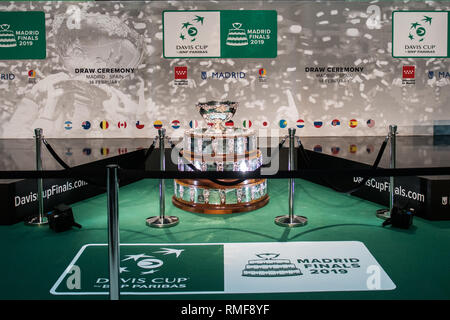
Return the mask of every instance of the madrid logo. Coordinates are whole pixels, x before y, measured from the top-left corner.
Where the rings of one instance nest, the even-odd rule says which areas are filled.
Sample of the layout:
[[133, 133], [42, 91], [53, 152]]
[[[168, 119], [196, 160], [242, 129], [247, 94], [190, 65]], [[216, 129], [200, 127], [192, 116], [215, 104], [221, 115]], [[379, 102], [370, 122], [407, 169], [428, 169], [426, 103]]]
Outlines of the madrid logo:
[[416, 41], [421, 42], [425, 39], [427, 32], [427, 28], [426, 30], [427, 24], [431, 26], [432, 20], [432, 18], [428, 16], [424, 15], [422, 21], [421, 19], [422, 24], [418, 21], [411, 23], [411, 25], [408, 37], [411, 40], [418, 40]]

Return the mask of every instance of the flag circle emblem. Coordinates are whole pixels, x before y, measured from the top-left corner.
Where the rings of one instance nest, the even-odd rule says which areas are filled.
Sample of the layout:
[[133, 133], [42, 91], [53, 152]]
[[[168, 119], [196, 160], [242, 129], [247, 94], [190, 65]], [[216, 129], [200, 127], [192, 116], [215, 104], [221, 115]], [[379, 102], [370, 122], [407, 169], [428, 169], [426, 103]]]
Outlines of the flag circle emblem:
[[371, 128], [375, 126], [375, 121], [373, 119], [369, 119], [368, 121], [367, 119], [367, 125], [370, 129]]
[[332, 146], [331, 151], [333, 155], [337, 155], [339, 153], [340, 149], [339, 147], [333, 147]]
[[252, 126], [252, 122], [249, 120], [244, 120], [243, 123], [243, 127], [246, 128], [250, 128]]
[[234, 126], [234, 122], [231, 120], [230, 120], [226, 122], [225, 125], [225, 126], [229, 127], [233, 127]]
[[349, 125], [352, 129], [353, 128], [357, 127], [357, 123], [358, 124], [356, 119], [351, 119], [349, 123]]
[[176, 120], [173, 120], [171, 124], [173, 129], [177, 129], [180, 128], [180, 121]]
[[356, 153], [357, 151], [357, 146], [353, 144], [351, 145], [350, 145], [349, 149], [350, 153]]
[[191, 120], [189, 123], [190, 128], [197, 128], [198, 126], [198, 122], [195, 120]]
[[157, 120], [153, 123], [155, 129], [159, 129], [162, 128], [163, 125], [162, 122], [163, 121]]
[[68, 130], [72, 129], [72, 122], [70, 121], [65, 121], [65, 129]]
[[109, 127], [109, 123], [108, 122], [104, 120], [105, 121], [101, 121], [100, 123], [100, 127], [101, 129], [105, 130]]
[[118, 125], [118, 128], [125, 128], [127, 127], [127, 123], [124, 121], [119, 121], [117, 125]]
[[37, 73], [33, 70], [29, 70], [28, 75], [30, 78], [35, 78], [36, 74]]
[[340, 125], [340, 121], [338, 119], [334, 119], [334, 121], [333, 119], [331, 123], [332, 125], [333, 126], [339, 126]]
[[264, 121], [263, 120], [262, 124], [265, 128], [266, 127], [268, 126], [268, 122]]
[[323, 122], [321, 121], [316, 121], [315, 120], [314, 125], [316, 128], [321, 128], [323, 124]]
[[300, 119], [298, 120], [297, 121], [297, 125], [295, 125], [299, 128], [303, 128], [304, 126], [304, 120]]
[[139, 129], [143, 129], [145, 125], [140, 123], [140, 121], [137, 121], [136, 124], [136, 128]]
[[267, 74], [266, 69], [262, 68], [261, 68], [258, 72], [261, 77], [267, 76], [265, 75]]
[[281, 120], [280, 120], [279, 124], [280, 128], [286, 128], [287, 126], [287, 121], [283, 119]]
[[92, 124], [88, 121], [84, 121], [83, 123], [82, 121], [82, 127], [85, 131], [86, 130], [90, 129], [91, 125]]

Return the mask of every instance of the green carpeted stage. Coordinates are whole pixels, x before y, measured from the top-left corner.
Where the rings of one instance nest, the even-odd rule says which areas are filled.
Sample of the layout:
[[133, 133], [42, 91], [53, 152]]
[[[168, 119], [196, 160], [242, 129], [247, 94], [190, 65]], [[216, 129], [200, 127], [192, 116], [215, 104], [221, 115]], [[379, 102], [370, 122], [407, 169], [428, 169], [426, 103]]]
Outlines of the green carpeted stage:
[[[180, 224], [174, 228], [158, 229], [146, 227], [145, 220], [148, 216], [159, 215], [158, 185], [156, 180], [142, 180], [121, 188], [119, 193], [120, 243], [158, 243], [163, 244], [196, 243], [271, 242], [302, 241], [362, 241], [396, 285], [396, 289], [384, 291], [329, 292], [242, 294], [221, 294], [121, 296], [121, 299], [265, 299], [273, 300], [282, 299], [450, 299], [450, 221], [429, 221], [415, 217], [413, 229], [405, 230], [381, 227], [382, 221], [376, 218], [375, 212], [380, 206], [358, 198], [337, 193], [327, 188], [302, 180], [296, 180], [295, 213], [309, 217], [308, 226], [288, 230], [274, 224], [274, 217], [288, 213], [288, 180], [269, 180], [270, 203], [265, 207], [250, 213], [223, 215], [207, 215], [185, 212], [171, 205], [173, 186], [172, 180], [166, 182], [166, 214], [180, 217]], [[72, 205], [76, 220], [84, 228], [56, 234], [47, 227], [29, 227], [20, 223], [10, 226], [0, 226], [0, 237], [2, 261], [0, 271], [3, 276], [0, 288], [0, 299], [109, 299], [106, 295], [88, 296], [52, 295], [49, 291], [80, 249], [86, 244], [107, 243], [107, 229], [106, 193]], [[108, 260], [99, 257], [95, 264], [103, 264], [106, 271]]]

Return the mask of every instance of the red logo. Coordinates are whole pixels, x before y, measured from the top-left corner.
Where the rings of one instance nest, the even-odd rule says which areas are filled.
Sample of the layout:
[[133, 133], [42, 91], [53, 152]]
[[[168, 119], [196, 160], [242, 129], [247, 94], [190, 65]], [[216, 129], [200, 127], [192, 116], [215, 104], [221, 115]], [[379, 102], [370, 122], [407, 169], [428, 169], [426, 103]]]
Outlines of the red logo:
[[403, 79], [415, 79], [415, 66], [403, 66]]
[[121, 128], [126, 128], [127, 127], [127, 123], [125, 122], [123, 122], [119, 121], [118, 123], [118, 127]]
[[181, 79], [187, 79], [187, 67], [185, 66], [183, 67], [175, 67], [175, 78], [176, 80]]

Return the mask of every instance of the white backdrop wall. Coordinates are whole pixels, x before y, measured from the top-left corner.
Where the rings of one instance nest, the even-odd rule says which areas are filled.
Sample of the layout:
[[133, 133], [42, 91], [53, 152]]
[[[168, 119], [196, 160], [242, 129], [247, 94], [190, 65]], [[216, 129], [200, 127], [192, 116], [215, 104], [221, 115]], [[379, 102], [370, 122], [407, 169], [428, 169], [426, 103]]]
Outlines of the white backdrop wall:
[[[195, 108], [197, 101], [228, 100], [239, 102], [239, 108], [233, 120], [237, 127], [245, 120], [250, 120], [254, 129], [275, 129], [282, 136], [302, 118], [305, 127], [297, 129], [300, 136], [363, 136], [386, 135], [388, 124], [397, 124], [401, 135], [431, 135], [435, 124], [450, 124], [450, 77], [436, 77], [437, 72], [449, 72], [449, 63], [447, 58], [392, 58], [392, 12], [398, 10], [450, 10], [450, 3], [446, 1], [372, 1], [368, 2], [244, 1], [94, 2], [0, 2], [0, 11], [44, 11], [45, 16], [47, 52], [45, 60], [0, 60], [1, 75], [15, 75], [0, 79], [0, 138], [31, 138], [35, 127], [41, 127], [48, 138], [84, 138], [153, 137], [156, 133], [153, 123], [159, 120], [172, 136], [181, 136], [192, 119], [204, 124]], [[166, 10], [241, 10], [277, 10], [277, 58], [245, 59], [214, 58], [164, 59], [162, 13]], [[129, 68], [111, 81], [109, 73], [107, 83], [98, 84], [79, 68]], [[310, 72], [311, 67], [356, 67], [358, 71], [329, 74], [329, 79], [340, 77], [341, 83], [319, 83], [318, 72]], [[180, 66], [187, 66], [187, 85], [176, 85], [174, 69]], [[415, 66], [415, 83], [406, 85], [403, 81], [403, 66]], [[237, 72], [242, 78], [210, 79], [211, 72]], [[171, 127], [172, 120], [180, 120], [180, 129]], [[106, 131], [100, 128], [101, 121], [109, 121]], [[348, 126], [351, 119], [358, 120], [355, 129]], [[280, 129], [280, 120], [287, 120], [286, 128]], [[81, 126], [87, 120], [92, 126], [86, 130]], [[264, 79], [260, 79], [260, 69], [267, 70]], [[324, 123], [320, 129], [313, 126], [318, 120]], [[341, 121], [339, 126], [332, 126], [333, 119]], [[137, 121], [145, 126], [142, 130], [136, 127]], [[366, 123], [370, 118], [375, 125], [370, 127]], [[127, 127], [119, 127], [119, 122], [127, 122]], [[202, 80], [202, 72], [207, 72], [208, 78]]]

